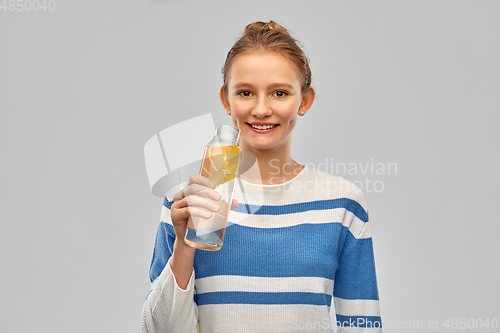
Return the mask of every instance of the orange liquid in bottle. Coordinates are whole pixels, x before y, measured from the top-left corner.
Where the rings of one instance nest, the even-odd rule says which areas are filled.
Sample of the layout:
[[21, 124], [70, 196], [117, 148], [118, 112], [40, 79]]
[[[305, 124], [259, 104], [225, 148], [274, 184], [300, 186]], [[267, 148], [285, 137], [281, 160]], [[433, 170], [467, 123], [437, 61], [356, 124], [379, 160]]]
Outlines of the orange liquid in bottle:
[[[238, 175], [239, 164], [241, 159], [241, 151], [239, 146], [206, 146], [204, 153], [202, 163], [200, 170], [200, 174], [216, 183], [216, 189], [222, 196], [222, 198], [231, 198], [234, 186], [234, 182]], [[187, 233], [184, 240], [189, 246], [204, 250], [217, 251], [222, 247], [228, 216], [231, 204], [222, 200], [214, 201], [221, 208], [216, 212], [211, 211], [212, 215], [209, 219], [198, 217], [189, 217]]]

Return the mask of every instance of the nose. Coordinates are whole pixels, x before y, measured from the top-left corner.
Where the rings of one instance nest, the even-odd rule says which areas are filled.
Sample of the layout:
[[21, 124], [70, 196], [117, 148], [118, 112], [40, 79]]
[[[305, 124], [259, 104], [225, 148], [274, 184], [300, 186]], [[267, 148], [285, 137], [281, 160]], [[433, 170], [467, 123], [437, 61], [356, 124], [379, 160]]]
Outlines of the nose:
[[266, 101], [265, 98], [258, 98], [255, 105], [253, 106], [251, 114], [256, 117], [259, 118], [263, 118], [272, 114], [272, 110], [271, 108]]

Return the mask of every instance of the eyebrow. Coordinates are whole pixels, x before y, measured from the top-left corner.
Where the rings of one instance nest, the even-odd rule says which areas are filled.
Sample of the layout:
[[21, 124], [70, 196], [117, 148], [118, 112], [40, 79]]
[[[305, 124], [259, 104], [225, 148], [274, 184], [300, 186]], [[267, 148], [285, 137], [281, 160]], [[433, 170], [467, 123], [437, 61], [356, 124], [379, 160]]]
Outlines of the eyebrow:
[[[266, 88], [270, 89], [278, 87], [282, 87], [290, 89], [293, 89], [293, 86], [287, 83], [274, 83], [270, 85]], [[247, 83], [243, 82], [241, 82], [234, 85], [234, 88], [237, 89], [245, 87], [253, 87], [252, 84]]]

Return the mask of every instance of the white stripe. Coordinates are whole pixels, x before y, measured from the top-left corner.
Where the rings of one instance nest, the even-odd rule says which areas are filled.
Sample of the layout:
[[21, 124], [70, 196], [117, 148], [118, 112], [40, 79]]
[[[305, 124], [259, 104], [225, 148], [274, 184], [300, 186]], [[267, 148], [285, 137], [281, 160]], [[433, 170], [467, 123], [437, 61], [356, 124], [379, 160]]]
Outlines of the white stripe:
[[294, 277], [276, 278], [262, 277], [242, 276], [221, 275], [195, 279], [195, 285], [196, 291], [198, 294], [211, 292], [234, 291], [257, 292], [299, 292], [322, 293], [332, 295], [333, 291], [333, 280], [317, 277]]
[[162, 206], [160, 221], [163, 222], [170, 224], [172, 224], [171, 218], [171, 214], [170, 209], [164, 206]]
[[364, 227], [361, 232], [361, 233], [358, 238], [359, 239], [371, 238], [371, 234], [370, 225], [369, 223], [365, 223]]
[[380, 316], [379, 304], [379, 300], [361, 300], [357, 299], [355, 300], [351, 300], [334, 297], [334, 301], [336, 312], [337, 314], [347, 316]]
[[278, 305], [233, 304], [219, 304], [215, 305], [206, 305], [198, 306], [200, 327], [210, 327], [210, 332], [253, 332], [263, 333], [292, 332], [333, 333], [333, 328], [337, 323], [331, 321], [329, 311], [329, 307], [325, 306], [307, 305], [302, 304]]
[[314, 224], [331, 223], [342, 223], [343, 226], [347, 227], [354, 237], [367, 238], [371, 237], [369, 230], [360, 234], [365, 223], [354, 214], [344, 208], [336, 208], [334, 209], [309, 211], [291, 214], [271, 215], [252, 215], [231, 211], [228, 216], [229, 224], [234, 223], [244, 226], [258, 228], [280, 228], [294, 226], [306, 223]]
[[342, 222], [343, 226], [347, 227], [348, 229], [355, 238], [367, 238], [371, 237], [370, 233], [361, 233], [365, 224], [366, 223], [359, 219], [356, 215], [351, 212], [346, 210], [344, 218]]
[[290, 214], [268, 215], [255, 214], [251, 215], [233, 211], [230, 212], [228, 219], [232, 222], [245, 226], [261, 228], [278, 228], [299, 225], [305, 223], [311, 223], [315, 224], [322, 223], [341, 222], [346, 212], [345, 208], [335, 208], [337, 209], [319, 210], [308, 211]]
[[260, 205], [264, 202], [269, 205], [274, 205], [291, 204], [290, 199], [300, 203], [305, 194], [310, 201], [330, 199], [347, 198], [357, 201], [366, 212], [367, 210], [367, 205], [363, 194], [360, 188], [348, 180], [312, 168], [306, 165], [307, 170], [295, 180], [289, 183], [269, 186], [265, 186], [237, 181], [235, 188], [234, 195], [239, 201], [244, 202], [243, 197], [249, 199], [249, 204]]

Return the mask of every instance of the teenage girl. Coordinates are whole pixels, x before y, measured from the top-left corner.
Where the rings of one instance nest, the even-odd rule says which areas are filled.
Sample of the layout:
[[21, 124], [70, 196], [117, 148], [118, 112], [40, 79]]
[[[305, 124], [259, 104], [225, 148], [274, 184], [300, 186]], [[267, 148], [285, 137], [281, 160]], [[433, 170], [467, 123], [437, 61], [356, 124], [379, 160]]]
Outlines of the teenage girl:
[[[305, 116], [315, 99], [308, 59], [294, 38], [279, 24], [272, 21], [251, 23], [229, 52], [222, 70], [224, 83], [220, 90], [220, 99], [234, 126], [240, 129], [240, 149], [255, 155], [258, 166], [241, 175], [231, 206], [230, 225], [227, 229], [222, 249], [215, 252], [196, 250], [183, 241], [189, 215], [206, 217], [220, 208], [202, 196], [218, 201], [220, 197], [211, 181], [199, 175], [192, 175], [187, 185], [170, 198], [165, 198], [150, 271], [152, 288], [144, 304], [142, 315], [142, 332], [156, 333], [165, 332], [181, 333], [208, 332], [332, 332], [335, 324], [340, 332], [380, 332], [381, 326], [373, 251], [366, 202], [359, 188], [347, 181], [295, 161], [290, 154], [293, 130], [299, 118]], [[333, 300], [336, 312], [336, 323], [330, 321], [330, 308]]]

